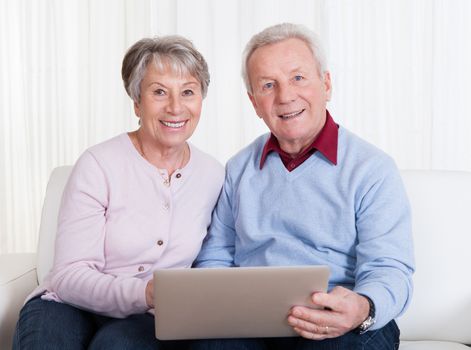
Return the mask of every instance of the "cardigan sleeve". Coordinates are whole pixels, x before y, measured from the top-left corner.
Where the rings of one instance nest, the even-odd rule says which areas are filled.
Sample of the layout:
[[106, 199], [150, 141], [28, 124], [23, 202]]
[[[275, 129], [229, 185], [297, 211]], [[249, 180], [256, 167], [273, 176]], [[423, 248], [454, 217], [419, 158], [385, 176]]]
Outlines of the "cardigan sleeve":
[[74, 168], [64, 191], [58, 221], [54, 263], [50, 278], [52, 289], [61, 300], [74, 306], [108, 316], [120, 318], [136, 313], [143, 313], [149, 309], [146, 303], [145, 292], [147, 281], [134, 277], [116, 276], [102, 272], [106, 264], [105, 239], [106, 212], [110, 194], [110, 185], [105, 172], [91, 153], [87, 151], [80, 157]]

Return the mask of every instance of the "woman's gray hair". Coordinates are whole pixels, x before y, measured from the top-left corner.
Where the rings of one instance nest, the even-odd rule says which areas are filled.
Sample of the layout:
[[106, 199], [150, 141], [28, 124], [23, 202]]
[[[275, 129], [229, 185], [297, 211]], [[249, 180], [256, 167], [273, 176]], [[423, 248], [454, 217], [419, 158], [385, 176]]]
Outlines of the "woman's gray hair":
[[126, 91], [133, 101], [140, 103], [140, 86], [147, 69], [148, 65], [152, 60], [158, 69], [163, 70], [169, 67], [174, 72], [178, 74], [189, 74], [196, 78], [201, 84], [201, 90], [203, 98], [206, 96], [210, 78], [207, 64], [200, 52], [196, 50], [191, 41], [183, 37], [176, 35], [158, 37], [141, 39], [129, 48], [123, 59], [121, 74]]
[[316, 33], [304, 26], [299, 24], [286, 23], [282, 23], [267, 28], [252, 37], [245, 47], [242, 58], [242, 75], [247, 91], [252, 93], [247, 67], [248, 61], [255, 50], [261, 47], [279, 42], [287, 39], [294, 38], [300, 39], [306, 43], [310, 49], [318, 65], [318, 72], [321, 77], [327, 70], [327, 64], [325, 54], [319, 38]]

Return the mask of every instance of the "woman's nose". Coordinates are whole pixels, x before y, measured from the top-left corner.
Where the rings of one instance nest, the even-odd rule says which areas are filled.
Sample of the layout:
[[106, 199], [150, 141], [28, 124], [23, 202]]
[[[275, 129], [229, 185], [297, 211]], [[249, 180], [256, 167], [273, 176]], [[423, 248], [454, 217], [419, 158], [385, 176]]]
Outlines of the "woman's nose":
[[167, 106], [167, 112], [173, 115], [177, 115], [180, 114], [183, 110], [182, 102], [180, 98], [180, 96], [172, 96], [169, 100], [169, 102]]

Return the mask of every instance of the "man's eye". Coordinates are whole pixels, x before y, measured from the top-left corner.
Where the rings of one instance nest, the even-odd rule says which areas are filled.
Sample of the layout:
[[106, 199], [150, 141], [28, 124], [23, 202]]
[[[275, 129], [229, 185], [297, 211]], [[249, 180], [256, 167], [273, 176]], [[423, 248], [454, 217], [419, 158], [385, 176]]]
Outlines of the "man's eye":
[[187, 89], [183, 91], [183, 96], [190, 96], [194, 95], [194, 94], [193, 90], [189, 89]]
[[157, 89], [153, 91], [154, 95], [161, 96], [165, 95], [165, 91], [162, 89]]
[[294, 78], [295, 81], [300, 81], [304, 79], [304, 77], [300, 75], [296, 75]]
[[267, 82], [269, 83], [265, 83], [263, 86], [264, 89], [269, 89], [273, 88], [274, 85], [273, 82]]

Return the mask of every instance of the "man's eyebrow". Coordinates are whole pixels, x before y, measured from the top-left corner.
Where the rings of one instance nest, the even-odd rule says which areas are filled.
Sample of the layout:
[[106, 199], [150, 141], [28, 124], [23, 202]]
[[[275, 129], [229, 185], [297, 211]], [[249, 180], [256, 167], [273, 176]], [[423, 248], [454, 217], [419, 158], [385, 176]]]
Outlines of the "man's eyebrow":
[[256, 79], [258, 81], [275, 80], [274, 78], [267, 76], [263, 76]]
[[302, 67], [298, 66], [290, 70], [290, 73], [299, 72], [303, 72], [307, 69], [303, 69]]

